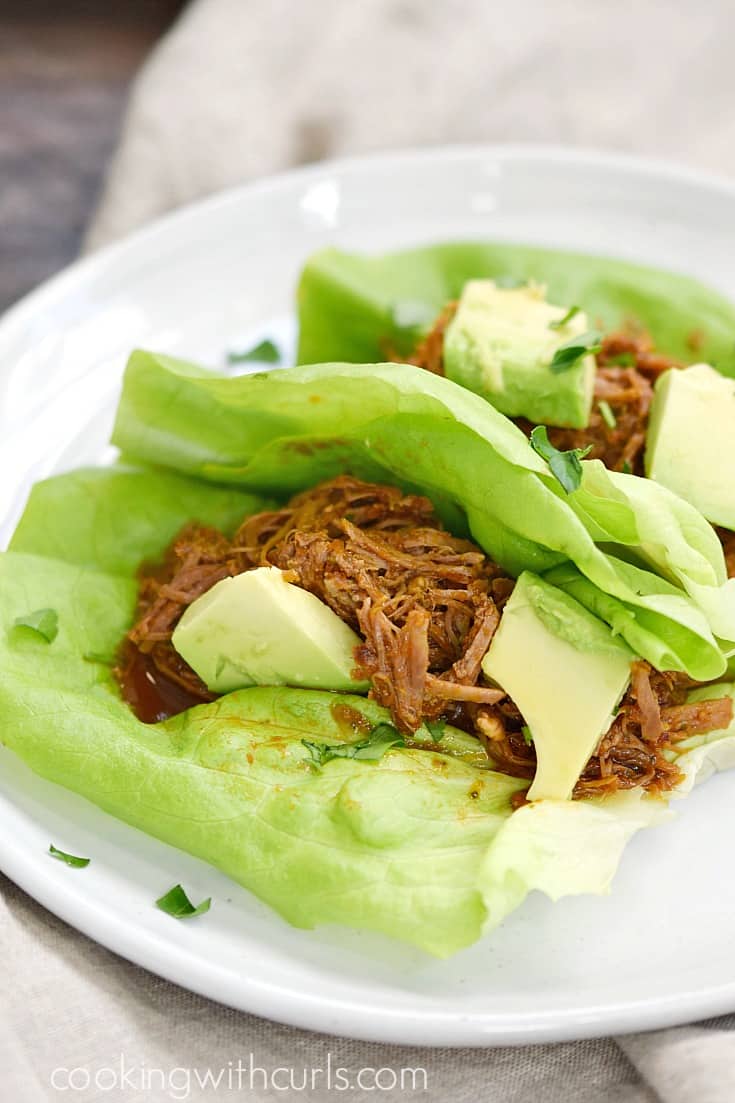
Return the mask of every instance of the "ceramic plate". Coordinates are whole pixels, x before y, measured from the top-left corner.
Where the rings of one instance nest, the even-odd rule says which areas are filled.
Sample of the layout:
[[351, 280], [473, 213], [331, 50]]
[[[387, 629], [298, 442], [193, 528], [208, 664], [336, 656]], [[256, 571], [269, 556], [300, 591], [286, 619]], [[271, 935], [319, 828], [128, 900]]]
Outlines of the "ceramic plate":
[[[735, 837], [735, 776], [720, 775], [680, 803], [672, 822], [641, 833], [629, 844], [609, 897], [567, 899], [555, 905], [535, 894], [489, 938], [445, 962], [375, 936], [336, 929], [297, 931], [214, 869], [108, 817], [91, 804], [36, 777], [7, 751], [0, 754], [0, 867], [50, 910], [109, 948], [188, 988], [241, 1009], [308, 1028], [377, 1040], [437, 1045], [533, 1042], [653, 1028], [735, 1009], [734, 884], [731, 840]], [[230, 192], [184, 210], [67, 270], [12, 309], [0, 324], [0, 517], [6, 542], [33, 481], [72, 466], [109, 460], [108, 436], [125, 356], [137, 344], [222, 366], [225, 349], [274, 332], [291, 339], [294, 280], [306, 255], [327, 244], [373, 251], [460, 237], [517, 241], [630, 258], [698, 276], [735, 299], [731, 228], [735, 223], [735, 187], [655, 163], [555, 150], [507, 147], [439, 150], [325, 164]], [[211, 895], [217, 903], [204, 920], [178, 925], [151, 904], [164, 890], [181, 880], [196, 900]], [[95, 859], [83, 875], [47, 858], [50, 843]]]

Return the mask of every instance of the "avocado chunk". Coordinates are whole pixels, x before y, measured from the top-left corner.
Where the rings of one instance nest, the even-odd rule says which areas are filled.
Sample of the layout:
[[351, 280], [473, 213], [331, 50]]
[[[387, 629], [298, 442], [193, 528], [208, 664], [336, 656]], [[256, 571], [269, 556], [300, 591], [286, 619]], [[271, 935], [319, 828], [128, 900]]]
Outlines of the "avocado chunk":
[[521, 575], [503, 612], [498, 628], [482, 664], [485, 676], [503, 689], [516, 704], [528, 725], [537, 755], [537, 770], [527, 798], [568, 800], [581, 773], [613, 719], [614, 712], [629, 683], [634, 653], [621, 641], [612, 635], [610, 628], [575, 600], [529, 571]]
[[354, 650], [362, 641], [327, 605], [314, 595], [286, 580], [282, 571], [275, 567], [259, 567], [219, 582], [188, 607], [175, 630], [172, 639], [173, 646], [213, 692], [224, 693], [253, 685], [282, 685], [335, 690], [366, 691], [369, 684], [352, 676], [356, 663]]
[[588, 425], [592, 403], [596, 366], [592, 354], [582, 355], [557, 374], [551, 370], [551, 362], [557, 350], [588, 329], [585, 313], [547, 303], [544, 288], [534, 284], [516, 288], [500, 288], [491, 280], [476, 279], [465, 284], [456, 312], [446, 331], [444, 341], [444, 370], [448, 378], [483, 397], [505, 415], [524, 417], [536, 423], [583, 428]]
[[735, 381], [721, 375], [707, 364], [701, 363], [685, 369], [672, 369], [660, 377], [655, 387], [646, 442], [645, 466], [648, 477], [660, 483], [696, 507], [711, 522], [735, 530]]

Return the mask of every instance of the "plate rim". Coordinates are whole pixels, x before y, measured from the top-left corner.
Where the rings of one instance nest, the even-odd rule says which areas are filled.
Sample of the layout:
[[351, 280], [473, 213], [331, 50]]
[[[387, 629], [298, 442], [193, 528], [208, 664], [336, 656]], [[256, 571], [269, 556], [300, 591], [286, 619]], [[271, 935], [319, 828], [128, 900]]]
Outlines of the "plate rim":
[[[35, 901], [100, 945], [145, 969], [195, 993], [237, 1009], [302, 1029], [373, 1042], [438, 1047], [513, 1045], [573, 1040], [664, 1028], [735, 1010], [735, 980], [631, 1002], [584, 1003], [546, 1011], [500, 1012], [369, 1008], [358, 1001], [342, 1000], [268, 983], [262, 978], [243, 980], [210, 962], [208, 968], [188, 948], [118, 918], [112, 909], [95, 898], [83, 897], [80, 883], [59, 884], [44, 877], [43, 864], [28, 865], [19, 840], [5, 839], [0, 869]], [[652, 176], [666, 183], [688, 184], [699, 190], [718, 192], [735, 201], [735, 182], [721, 175], [691, 168], [669, 160], [587, 148], [535, 143], [426, 145], [327, 160], [230, 187], [169, 212], [108, 245], [80, 257], [11, 305], [0, 317], [0, 343], [32, 317], [104, 267], [117, 265], [129, 252], [152, 245], [159, 233], [220, 208], [281, 187], [287, 188], [335, 173], [343, 177], [370, 167], [413, 164], [430, 161], [494, 159], [501, 162], [532, 160], [593, 168], [608, 167], [635, 176]], [[217, 995], [213, 995], [213, 976], [217, 976]]]

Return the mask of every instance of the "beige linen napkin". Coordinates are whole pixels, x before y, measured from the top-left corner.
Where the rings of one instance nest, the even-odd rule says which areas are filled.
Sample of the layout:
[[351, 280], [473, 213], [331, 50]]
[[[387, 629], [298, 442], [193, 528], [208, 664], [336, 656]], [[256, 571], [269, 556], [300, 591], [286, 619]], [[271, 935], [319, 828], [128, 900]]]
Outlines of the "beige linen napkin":
[[[735, 171], [735, 68], [732, 64], [733, 15], [730, 0], [617, 0], [506, 1], [440, 0], [198, 0], [158, 48], [137, 81], [104, 198], [87, 238], [93, 248], [196, 196], [308, 160], [393, 146], [470, 140], [566, 142], [672, 156], [711, 170]], [[535, 1099], [557, 1103], [730, 1103], [735, 1097], [735, 1017], [640, 1036], [548, 1046], [473, 1050], [433, 1050], [352, 1042], [280, 1026], [216, 1005], [134, 967], [58, 921], [0, 875], [0, 950], [4, 985], [0, 1003], [0, 1100], [33, 1103], [56, 1099], [146, 1101], [250, 1098], [255, 1100], [416, 1098], [454, 1103], [520, 1103]], [[426, 1069], [427, 1090], [293, 1090], [240, 1081], [200, 1085], [198, 1078], [252, 1061], [269, 1071], [282, 1066], [300, 1070], [323, 1067], [328, 1056], [352, 1073], [371, 1067]]]

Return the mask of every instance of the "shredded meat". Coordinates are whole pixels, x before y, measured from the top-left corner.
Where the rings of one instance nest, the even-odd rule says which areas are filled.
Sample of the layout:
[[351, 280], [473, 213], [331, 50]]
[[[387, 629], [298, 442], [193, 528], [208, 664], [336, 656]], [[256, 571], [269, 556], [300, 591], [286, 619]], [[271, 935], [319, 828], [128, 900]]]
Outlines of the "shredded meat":
[[678, 362], [654, 351], [650, 337], [645, 333], [617, 332], [603, 338], [601, 351], [598, 355], [593, 404], [588, 427], [580, 430], [549, 427], [549, 439], [559, 450], [592, 447], [588, 458], [600, 459], [611, 469], [642, 475], [644, 450], [649, 411], [653, 393], [652, 385], [661, 373], [673, 367], [681, 367]]
[[429, 332], [417, 345], [414, 351], [407, 357], [397, 356], [393, 350], [388, 349], [388, 354], [394, 362], [406, 362], [438, 375], [444, 375], [443, 353], [444, 333], [455, 314], [458, 306], [457, 301], [450, 301], [439, 314]]
[[[176, 710], [214, 697], [170, 644], [172, 632], [188, 605], [222, 579], [262, 565], [276, 565], [295, 583], [319, 597], [363, 637], [355, 653], [355, 675], [371, 681], [371, 696], [390, 710], [397, 726], [406, 733], [414, 732], [424, 720], [443, 718], [479, 734], [495, 767], [514, 776], [532, 779], [536, 766], [535, 751], [517, 706], [499, 690], [482, 684], [481, 663], [515, 583], [474, 544], [445, 532], [427, 498], [343, 476], [294, 497], [284, 508], [247, 518], [231, 540], [215, 529], [190, 524], [176, 537], [161, 567], [142, 571], [137, 621], [129, 634], [116, 673], [124, 691], [134, 672], [153, 684], [162, 676]], [[665, 753], [680, 739], [728, 726], [733, 714], [730, 697], [690, 705], [685, 699], [692, 684], [684, 675], [657, 672], [643, 661], [633, 663], [630, 686], [615, 718], [575, 788], [574, 797], [599, 795], [639, 785], [654, 791], [671, 788], [681, 776]], [[151, 687], [145, 682], [126, 699], [138, 703]], [[152, 719], [161, 719], [156, 702], [145, 706]]]
[[203, 700], [212, 699], [200, 681], [177, 654], [169, 640], [185, 608], [219, 580], [260, 565], [274, 565], [285, 571], [290, 580], [315, 594], [365, 639], [355, 653], [356, 676], [371, 680], [373, 697], [390, 710], [398, 727], [406, 733], [415, 731], [424, 719], [437, 718], [457, 704], [491, 704], [503, 697], [501, 691], [479, 684], [481, 662], [497, 626], [501, 609], [514, 583], [471, 542], [453, 537], [441, 527], [427, 498], [342, 476], [295, 497], [285, 508], [248, 517], [230, 542], [216, 530], [190, 525], [176, 538], [162, 570], [144, 575], [141, 583], [138, 618], [128, 637], [131, 646], [146, 654], [159, 671]]
[[[672, 788], [680, 779], [680, 771], [664, 754], [676, 742], [691, 736], [727, 727], [732, 720], [733, 702], [730, 696], [691, 704], [685, 701], [693, 683], [684, 675], [671, 672], [656, 672], [648, 663], [637, 661], [632, 664], [631, 682], [612, 724], [601, 740], [596, 753], [591, 757], [574, 790], [575, 798], [601, 796], [618, 790], [641, 786], [654, 792]], [[476, 725], [490, 756], [501, 770], [514, 776], [532, 779], [536, 768], [535, 748], [524, 738], [523, 720], [514, 705], [507, 700], [494, 708], [479, 710]]]

